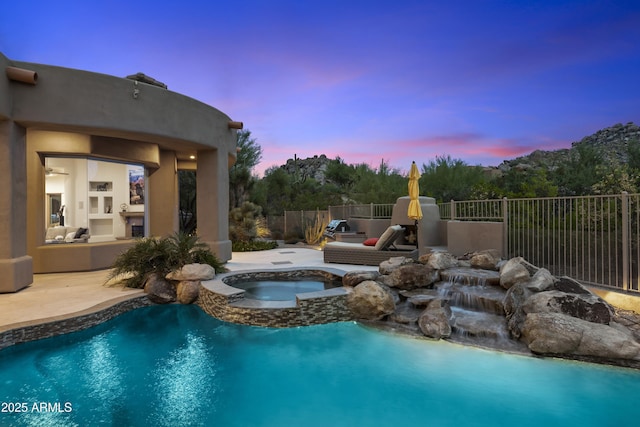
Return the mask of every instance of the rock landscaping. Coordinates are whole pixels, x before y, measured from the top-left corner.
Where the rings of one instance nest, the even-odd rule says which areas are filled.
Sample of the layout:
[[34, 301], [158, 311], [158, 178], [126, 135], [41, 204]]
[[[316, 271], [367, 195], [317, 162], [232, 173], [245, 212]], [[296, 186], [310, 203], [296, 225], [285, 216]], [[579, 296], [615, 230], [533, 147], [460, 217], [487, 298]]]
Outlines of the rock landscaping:
[[349, 272], [344, 275], [343, 284], [349, 290], [348, 305], [355, 319], [374, 326], [433, 339], [443, 339], [525, 354], [556, 357], [640, 368], [640, 315], [631, 311], [617, 310], [578, 282], [568, 277], [554, 277], [548, 270], [535, 267], [520, 257], [501, 261], [493, 251], [482, 251], [459, 260], [444, 251], [425, 255], [417, 261], [398, 256], [380, 264], [378, 275], [373, 272]]
[[[494, 251], [482, 251], [459, 259], [446, 252], [437, 252], [421, 256], [418, 261], [403, 257], [395, 257], [381, 263], [378, 271], [354, 271], [343, 274], [342, 281], [345, 292], [342, 314], [328, 321], [357, 320], [369, 325], [429, 339], [442, 339], [499, 350], [539, 356], [556, 357], [640, 368], [640, 314], [615, 308], [575, 280], [567, 277], [555, 277], [545, 268], [538, 268], [519, 257], [502, 261]], [[209, 265], [191, 264], [164, 277], [151, 275], [145, 284], [145, 291], [152, 302], [190, 304], [198, 301], [202, 288], [201, 281], [211, 280], [216, 274]], [[273, 326], [282, 326], [281, 322], [269, 322]]]
[[146, 281], [144, 286], [144, 290], [152, 302], [159, 304], [171, 303], [176, 301], [182, 304], [189, 304], [193, 303], [198, 299], [201, 283], [201, 281], [209, 280], [215, 277], [215, 272], [214, 268], [207, 264], [194, 263], [185, 265], [180, 269], [169, 273], [164, 277], [160, 277], [155, 274], [151, 274]]

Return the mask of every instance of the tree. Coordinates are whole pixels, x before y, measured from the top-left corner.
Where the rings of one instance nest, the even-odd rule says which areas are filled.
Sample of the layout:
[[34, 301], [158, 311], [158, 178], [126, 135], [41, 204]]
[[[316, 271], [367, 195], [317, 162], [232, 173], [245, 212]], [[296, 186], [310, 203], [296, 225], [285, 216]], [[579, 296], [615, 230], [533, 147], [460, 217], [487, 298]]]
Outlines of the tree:
[[591, 187], [599, 181], [599, 177], [596, 172], [603, 170], [604, 164], [603, 156], [598, 151], [595, 147], [589, 144], [582, 143], [576, 145], [570, 150], [570, 154], [568, 160], [562, 164], [553, 174], [552, 180], [557, 187], [559, 195], [564, 196], [578, 196], [591, 194]]
[[558, 188], [548, 179], [546, 171], [543, 169], [532, 168], [527, 169], [512, 168], [507, 172], [498, 180], [499, 186], [503, 192], [502, 196], [513, 198], [553, 197], [558, 195]]
[[239, 207], [250, 198], [250, 193], [257, 180], [252, 174], [253, 169], [260, 161], [262, 157], [262, 149], [255, 139], [251, 137], [251, 130], [242, 130], [237, 133], [237, 147], [238, 149], [236, 162], [230, 169], [229, 173], [230, 205], [230, 209]]
[[352, 165], [347, 165], [339, 156], [328, 164], [325, 173], [325, 177], [326, 181], [336, 186], [336, 189], [343, 194], [346, 195], [350, 193], [356, 181], [356, 168]]
[[179, 194], [179, 199], [180, 213], [179, 218], [180, 224], [180, 231], [188, 235], [195, 233], [197, 227], [196, 206], [196, 172], [189, 170], [178, 170]]
[[458, 159], [454, 159], [448, 156], [438, 156], [427, 164], [422, 164], [421, 191], [441, 202], [447, 202], [451, 200], [467, 200], [471, 198], [475, 188], [482, 187], [486, 181], [485, 175], [481, 167], [477, 166], [469, 166], [463, 161]]
[[631, 168], [629, 164], [623, 164], [607, 168], [601, 167], [598, 171], [599, 181], [593, 184], [591, 188], [591, 193], [601, 195], [618, 194], [624, 191], [631, 194], [637, 193], [638, 189], [637, 185], [639, 181], [639, 170]]
[[387, 162], [383, 160], [377, 170], [366, 164], [359, 164], [355, 166], [355, 181], [352, 192], [349, 196], [355, 204], [380, 203], [394, 203], [398, 197], [407, 195], [407, 178], [399, 173], [399, 169], [390, 168]]

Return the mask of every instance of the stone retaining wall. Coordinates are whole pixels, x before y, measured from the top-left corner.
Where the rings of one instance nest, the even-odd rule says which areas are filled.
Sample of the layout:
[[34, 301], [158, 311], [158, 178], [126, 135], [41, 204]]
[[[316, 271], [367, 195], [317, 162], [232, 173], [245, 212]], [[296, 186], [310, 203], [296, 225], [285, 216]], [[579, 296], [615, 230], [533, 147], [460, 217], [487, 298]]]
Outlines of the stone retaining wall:
[[242, 280], [271, 280], [276, 277], [296, 278], [314, 276], [322, 276], [326, 278], [333, 278], [334, 274], [326, 271], [292, 270], [291, 271], [242, 273], [220, 278], [202, 283], [197, 304], [210, 315], [224, 321], [248, 325], [272, 327], [293, 327], [355, 320], [347, 306], [347, 290], [343, 288], [335, 288], [322, 291], [299, 294], [295, 301], [283, 301], [279, 302], [244, 299], [244, 291], [227, 285]]
[[0, 329], [0, 350], [7, 347], [17, 344], [42, 339], [86, 329], [100, 324], [113, 318], [122, 313], [151, 304], [146, 295], [142, 295], [135, 298], [125, 297], [120, 301], [115, 303], [111, 302], [104, 303], [78, 313], [67, 316], [59, 316], [55, 318], [42, 321], [40, 323], [26, 322], [10, 325]]
[[[197, 304], [208, 314], [224, 321], [249, 325], [275, 327], [292, 327], [355, 320], [346, 305], [347, 289], [337, 288], [316, 292], [300, 294], [296, 301], [274, 302], [244, 299], [244, 290], [234, 288], [217, 279], [202, 283]], [[117, 300], [103, 303], [80, 312], [37, 321], [17, 323], [0, 328], [0, 349], [17, 344], [51, 337], [83, 330], [100, 324], [128, 311], [152, 304], [145, 294], [135, 297], [123, 297]], [[266, 280], [274, 278], [274, 274], [280, 277], [296, 278], [314, 276], [320, 276], [326, 278], [341, 278], [336, 273], [322, 270], [291, 270], [276, 272], [247, 272], [233, 275], [226, 278], [229, 282], [250, 279]]]

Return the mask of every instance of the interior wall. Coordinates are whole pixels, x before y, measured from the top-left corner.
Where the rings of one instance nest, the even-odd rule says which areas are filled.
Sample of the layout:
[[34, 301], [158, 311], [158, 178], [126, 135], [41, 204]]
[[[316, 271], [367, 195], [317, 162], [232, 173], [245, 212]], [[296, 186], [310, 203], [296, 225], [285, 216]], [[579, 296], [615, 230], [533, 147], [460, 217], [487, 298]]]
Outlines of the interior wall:
[[[111, 186], [108, 195], [111, 199], [111, 203], [100, 205], [101, 211], [93, 215], [111, 217], [113, 229], [112, 235], [113, 239], [126, 236], [126, 221], [118, 213], [122, 210], [121, 206], [126, 206], [128, 211], [144, 212], [144, 204], [136, 205], [130, 205], [129, 170], [133, 168], [138, 169], [144, 167], [137, 165], [129, 165], [121, 163], [82, 158], [54, 157], [46, 157], [45, 162], [45, 170], [49, 171], [45, 178], [45, 194], [62, 194], [62, 203], [65, 207], [64, 212], [64, 224], [68, 227], [80, 227], [89, 228], [91, 234], [90, 219], [89, 182], [108, 182]], [[49, 226], [49, 219], [45, 214], [45, 224]], [[105, 213], [106, 209], [111, 211], [110, 216]]]

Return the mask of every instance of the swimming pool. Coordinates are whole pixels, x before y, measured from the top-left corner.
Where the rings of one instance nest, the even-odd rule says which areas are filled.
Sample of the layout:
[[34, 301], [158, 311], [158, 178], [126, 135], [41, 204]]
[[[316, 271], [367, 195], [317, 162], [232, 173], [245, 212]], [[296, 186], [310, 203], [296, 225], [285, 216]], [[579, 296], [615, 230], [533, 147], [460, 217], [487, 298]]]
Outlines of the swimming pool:
[[[0, 425], [95, 425], [160, 426], [205, 425], [230, 426], [355, 426], [421, 425], [438, 426], [575, 426], [630, 425], [636, 418], [636, 401], [640, 391], [640, 372], [627, 369], [509, 355], [442, 342], [411, 339], [362, 327], [355, 323], [338, 323], [298, 328], [278, 329], [244, 326], [217, 321], [194, 306], [171, 305], [140, 308], [85, 331], [10, 347], [0, 351], [0, 415]], [[10, 413], [8, 403], [26, 404], [27, 412]], [[37, 412], [33, 407], [42, 403], [53, 411]]]

